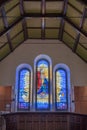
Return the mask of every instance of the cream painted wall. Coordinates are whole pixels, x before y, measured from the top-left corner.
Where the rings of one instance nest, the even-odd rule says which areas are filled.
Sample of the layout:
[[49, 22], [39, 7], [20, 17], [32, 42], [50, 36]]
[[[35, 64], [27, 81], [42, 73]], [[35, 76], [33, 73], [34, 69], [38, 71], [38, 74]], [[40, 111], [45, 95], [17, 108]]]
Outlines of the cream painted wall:
[[1, 60], [0, 67], [0, 85], [6, 86], [9, 85], [15, 86], [15, 81], [16, 67], [20, 64], [25, 63], [30, 64], [34, 69], [34, 61], [35, 57], [39, 55], [40, 54], [45, 54], [51, 57], [52, 61], [53, 67], [58, 63], [63, 63], [69, 66], [69, 67], [71, 71], [71, 85], [76, 86], [87, 86], [87, 64], [83, 61], [75, 54], [64, 44], [59, 41], [46, 40], [40, 41], [42, 40], [28, 40], [23, 44], [21, 45], [2, 61]]

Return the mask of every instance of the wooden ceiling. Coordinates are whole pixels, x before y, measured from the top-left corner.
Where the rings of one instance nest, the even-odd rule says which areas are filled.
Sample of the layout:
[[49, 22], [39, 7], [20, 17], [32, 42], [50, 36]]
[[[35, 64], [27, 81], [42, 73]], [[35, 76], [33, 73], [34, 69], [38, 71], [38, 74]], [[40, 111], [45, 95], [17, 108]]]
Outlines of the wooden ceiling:
[[83, 61], [87, 63], [87, 8], [86, 4], [78, 2], [80, 1], [78, 0], [0, 0], [0, 61], [1, 61], [8, 55], [12, 52], [21, 44], [26, 40], [29, 39], [45, 39], [60, 40], [71, 49], [71, 51], [79, 56]]

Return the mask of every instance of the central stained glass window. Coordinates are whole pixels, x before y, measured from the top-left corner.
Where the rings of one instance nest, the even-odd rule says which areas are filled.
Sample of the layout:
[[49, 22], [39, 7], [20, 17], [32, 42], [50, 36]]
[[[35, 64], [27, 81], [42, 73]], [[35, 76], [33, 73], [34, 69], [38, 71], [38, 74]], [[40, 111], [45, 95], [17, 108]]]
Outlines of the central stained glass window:
[[36, 67], [36, 109], [39, 110], [48, 110], [50, 107], [50, 93], [49, 95], [50, 91], [50, 87], [49, 82], [50, 77], [48, 76], [50, 76], [49, 72], [50, 74], [49, 70], [50, 72], [49, 67], [49, 62], [47, 60], [43, 59], [42, 59], [38, 61], [37, 60]]
[[65, 70], [61, 68], [59, 69], [57, 69], [55, 74], [56, 82], [55, 81], [56, 90], [55, 92], [57, 93], [55, 94], [56, 96], [55, 100], [56, 98], [56, 109], [59, 110], [67, 110], [68, 108], [68, 97], [67, 93], [68, 95], [67, 90], [67, 74]]
[[30, 106], [30, 82], [31, 74], [29, 70], [30, 69], [24, 68], [20, 70], [19, 73], [19, 80], [18, 87], [19, 85], [18, 90], [18, 105], [17, 106], [18, 110], [29, 110]]
[[[15, 102], [16, 107], [15, 110], [18, 111], [70, 111], [71, 106], [71, 100], [70, 95], [71, 97], [70, 78], [70, 70], [68, 66], [64, 64], [56, 64], [53, 68], [53, 75], [52, 72], [52, 62], [50, 57], [46, 55], [40, 54], [42, 55], [37, 56], [34, 61], [34, 75], [33, 77], [32, 71], [32, 67], [28, 64], [22, 64], [17, 67], [16, 74], [16, 87], [15, 91], [16, 99], [16, 104]], [[34, 77], [34, 80], [33, 78]]]

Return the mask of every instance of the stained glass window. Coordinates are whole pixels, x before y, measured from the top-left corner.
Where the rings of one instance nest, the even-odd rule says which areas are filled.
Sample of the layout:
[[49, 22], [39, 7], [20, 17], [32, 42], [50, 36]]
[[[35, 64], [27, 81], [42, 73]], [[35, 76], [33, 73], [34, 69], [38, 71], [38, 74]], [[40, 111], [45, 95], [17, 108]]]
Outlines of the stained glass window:
[[[46, 55], [41, 54], [35, 58], [34, 65], [34, 79], [32, 79], [32, 67], [28, 64], [22, 64], [17, 67], [16, 74], [16, 84], [15, 93], [16, 97], [15, 104], [15, 111], [36, 111], [34, 110], [43, 111], [47, 110], [52, 111], [70, 111], [71, 106], [71, 97], [70, 99], [71, 94], [70, 77], [70, 70], [68, 66], [64, 64], [58, 64], [54, 66], [53, 71], [53, 78], [52, 75], [52, 62], [50, 57]], [[32, 87], [32, 82], [34, 83]]]
[[31, 73], [29, 69], [28, 68], [24, 68], [19, 71], [19, 75], [17, 76], [19, 76], [18, 85], [18, 90], [17, 105], [17, 109], [20, 110], [29, 110], [30, 108], [30, 86], [31, 82], [30, 84], [31, 79], [30, 81], [31, 77]]
[[56, 109], [59, 110], [67, 110], [68, 108], [68, 95], [67, 80], [67, 74], [66, 70], [65, 70], [61, 68], [60, 68], [56, 70], [55, 73], [55, 86], [56, 86], [55, 90], [56, 98], [55, 97], [56, 103]]
[[50, 87], [49, 80], [50, 79], [49, 75], [50, 77], [49, 72], [50, 74], [49, 70], [50, 72], [49, 67], [49, 62], [47, 60], [43, 59], [42, 59], [38, 61], [37, 60], [36, 67], [36, 109], [39, 110], [45, 110], [49, 109], [50, 105], [50, 93], [49, 95], [50, 91]]

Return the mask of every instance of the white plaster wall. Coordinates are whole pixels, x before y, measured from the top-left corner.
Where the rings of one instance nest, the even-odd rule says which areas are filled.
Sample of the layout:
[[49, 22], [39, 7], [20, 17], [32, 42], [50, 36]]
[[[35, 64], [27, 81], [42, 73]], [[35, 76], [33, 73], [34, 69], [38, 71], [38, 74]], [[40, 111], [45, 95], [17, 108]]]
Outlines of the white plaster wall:
[[51, 57], [52, 61], [53, 67], [58, 63], [63, 63], [69, 66], [69, 67], [71, 71], [71, 85], [76, 86], [87, 86], [87, 64], [75, 54], [66, 46], [62, 42], [58, 41], [46, 40], [27, 40], [27, 41], [14, 50], [12, 53], [3, 60], [0, 63], [0, 86], [5, 86], [10, 85], [15, 86], [15, 81], [16, 67], [20, 64], [25, 63], [30, 64], [34, 69], [34, 59], [40, 54], [45, 54]]

